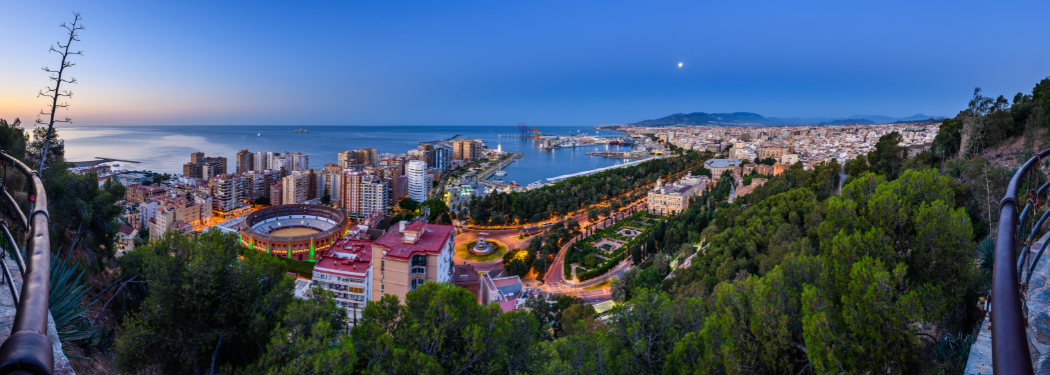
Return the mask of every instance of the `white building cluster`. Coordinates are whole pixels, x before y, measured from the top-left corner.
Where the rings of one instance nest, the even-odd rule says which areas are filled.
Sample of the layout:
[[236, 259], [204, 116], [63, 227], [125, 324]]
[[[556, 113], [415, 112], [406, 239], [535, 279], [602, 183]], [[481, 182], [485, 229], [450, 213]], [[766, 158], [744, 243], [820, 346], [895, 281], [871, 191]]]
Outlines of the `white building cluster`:
[[762, 127], [690, 126], [656, 127], [638, 127], [624, 126], [621, 130], [637, 133], [650, 134], [686, 150], [728, 152], [730, 158], [752, 161], [759, 159], [774, 158], [778, 163], [791, 164], [802, 162], [808, 169], [816, 164], [834, 159], [841, 163], [872, 151], [881, 136], [898, 131], [902, 139], [900, 146], [908, 148], [910, 155], [928, 148], [937, 134], [940, 124], [917, 124], [845, 125]]

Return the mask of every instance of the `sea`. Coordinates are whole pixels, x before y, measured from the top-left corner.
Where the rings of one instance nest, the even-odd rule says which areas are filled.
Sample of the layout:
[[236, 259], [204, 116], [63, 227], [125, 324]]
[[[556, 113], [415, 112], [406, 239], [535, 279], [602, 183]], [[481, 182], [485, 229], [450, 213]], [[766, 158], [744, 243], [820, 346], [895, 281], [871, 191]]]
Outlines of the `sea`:
[[[523, 154], [523, 158], [505, 168], [507, 175], [500, 179], [525, 185], [538, 181], [546, 183], [548, 178], [614, 165], [625, 160], [585, 154], [594, 151], [627, 151], [632, 147], [606, 145], [548, 150], [538, 148], [536, 141], [525, 138], [500, 136], [520, 134], [516, 126], [202, 126], [99, 126], [58, 128], [59, 135], [65, 142], [66, 159], [70, 161], [87, 161], [99, 158], [107, 158], [135, 161], [139, 163], [114, 162], [122, 169], [181, 174], [183, 164], [189, 162], [191, 152], [203, 152], [208, 156], [226, 156], [229, 170], [233, 170], [237, 152], [241, 150], [283, 152], [299, 152], [309, 155], [310, 168], [320, 169], [327, 163], [336, 163], [338, 151], [375, 147], [380, 153], [405, 153], [423, 142], [448, 139], [452, 137], [482, 139], [488, 148]], [[624, 135], [619, 132], [592, 129], [585, 126], [542, 126], [537, 130], [552, 135], [581, 134], [611, 136]], [[294, 132], [301, 128], [308, 132]]]

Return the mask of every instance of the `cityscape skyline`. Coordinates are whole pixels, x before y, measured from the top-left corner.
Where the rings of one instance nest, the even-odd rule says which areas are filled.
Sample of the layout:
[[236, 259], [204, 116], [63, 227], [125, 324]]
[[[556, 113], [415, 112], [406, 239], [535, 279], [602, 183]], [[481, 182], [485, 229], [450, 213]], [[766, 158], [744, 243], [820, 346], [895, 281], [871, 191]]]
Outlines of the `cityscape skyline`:
[[[0, 26], [0, 33], [22, 36], [21, 30], [62, 23], [73, 10], [83, 12], [86, 29], [75, 48], [85, 51], [68, 74], [79, 79], [67, 112], [76, 125], [490, 125], [523, 121], [544, 125], [588, 125], [626, 123], [690, 112], [754, 112], [768, 117], [847, 118], [856, 113], [903, 117], [920, 113], [953, 117], [977, 86], [993, 97], [1031, 91], [1030, 82], [1047, 76], [1046, 68], [1032, 62], [1050, 58], [1050, 48], [1040, 48], [1024, 38], [1005, 38], [987, 31], [1007, 29], [1016, 34], [1038, 34], [1038, 18], [1050, 5], [1034, 2], [1022, 4], [1029, 12], [1014, 15], [1010, 6], [988, 8], [976, 2], [910, 4], [907, 8], [843, 4], [731, 4], [713, 5], [666, 2], [643, 7], [620, 2], [561, 4], [317, 4], [296, 7], [270, 3], [211, 6], [190, 3], [128, 6], [119, 2], [89, 5], [57, 2], [40, 9], [24, 3], [7, 6], [8, 14], [19, 15]], [[40, 68], [58, 63], [45, 48], [61, 36], [58, 29], [0, 41], [0, 50], [20, 58], [0, 60], [0, 116], [30, 123], [45, 102], [35, 94], [49, 82]]]

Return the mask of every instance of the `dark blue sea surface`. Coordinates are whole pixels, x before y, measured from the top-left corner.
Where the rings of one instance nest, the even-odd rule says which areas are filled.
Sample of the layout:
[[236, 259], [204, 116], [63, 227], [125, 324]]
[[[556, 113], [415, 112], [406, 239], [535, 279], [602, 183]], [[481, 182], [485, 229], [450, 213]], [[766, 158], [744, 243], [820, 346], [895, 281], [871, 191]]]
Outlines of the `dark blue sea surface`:
[[[228, 168], [233, 170], [237, 151], [244, 149], [252, 151], [297, 152], [308, 154], [311, 168], [320, 169], [327, 163], [335, 163], [339, 151], [372, 147], [383, 153], [404, 153], [417, 147], [419, 142], [447, 139], [459, 134], [465, 138], [483, 139], [488, 148], [524, 154], [523, 158], [507, 167], [504, 180], [517, 182], [523, 185], [553, 177], [612, 165], [623, 160], [586, 155], [585, 152], [607, 150], [630, 150], [625, 146], [598, 146], [569, 149], [544, 150], [537, 148], [533, 140], [513, 137], [499, 137], [500, 134], [518, 134], [516, 126], [174, 126], [106, 127], [59, 127], [59, 135], [65, 142], [67, 161], [85, 161], [100, 157], [139, 161], [139, 164], [121, 163], [121, 167], [132, 170], [146, 170], [168, 173], [181, 173], [183, 164], [189, 162], [190, 153], [200, 151], [209, 156], [225, 156], [228, 160]], [[616, 136], [623, 133], [597, 130], [582, 126], [539, 127], [540, 132], [559, 135], [582, 133]], [[293, 132], [299, 128], [308, 129], [306, 133]]]

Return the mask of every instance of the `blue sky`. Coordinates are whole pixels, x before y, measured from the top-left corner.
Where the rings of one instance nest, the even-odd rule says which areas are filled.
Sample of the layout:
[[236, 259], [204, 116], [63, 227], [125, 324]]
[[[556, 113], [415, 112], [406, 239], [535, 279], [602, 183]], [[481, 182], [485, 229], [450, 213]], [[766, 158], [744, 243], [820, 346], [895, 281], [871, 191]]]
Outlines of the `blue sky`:
[[69, 74], [79, 79], [68, 115], [79, 125], [275, 124], [296, 125], [510, 125], [520, 121], [541, 125], [590, 125], [630, 122], [681, 112], [752, 112], [774, 117], [844, 117], [859, 113], [902, 117], [916, 114], [955, 115], [978, 86], [994, 96], [1029, 92], [1037, 81], [1050, 75], [1050, 41], [1044, 25], [1050, 2], [762, 2], [636, 1], [426, 2], [422, 1], [280, 2], [82, 2], [52, 1], [0, 3], [0, 117], [30, 122], [45, 102], [34, 94], [48, 82], [40, 67], [57, 65], [57, 55], [47, 53], [47, 46], [63, 36], [58, 24], [71, 20], [72, 10], [82, 12], [87, 28], [75, 48], [85, 51]]

